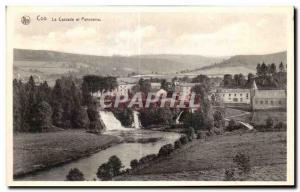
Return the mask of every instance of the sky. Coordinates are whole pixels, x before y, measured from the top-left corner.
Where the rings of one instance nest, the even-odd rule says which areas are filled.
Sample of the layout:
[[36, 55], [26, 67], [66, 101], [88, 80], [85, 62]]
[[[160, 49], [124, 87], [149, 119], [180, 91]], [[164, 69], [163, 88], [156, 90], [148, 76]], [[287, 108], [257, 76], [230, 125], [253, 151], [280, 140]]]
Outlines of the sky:
[[[140, 12], [136, 11], [128, 12], [99, 12], [27, 12], [18, 14], [15, 18], [14, 30], [14, 48], [61, 51], [65, 52], [98, 55], [121, 55], [156, 54], [188, 54], [208, 56], [228, 56], [244, 54], [265, 54], [287, 50], [287, 15], [283, 11], [261, 12], [232, 10], [233, 11], [187, 11], [181, 12], [171, 11], [154, 11]], [[60, 18], [94, 18], [101, 19], [101, 21], [53, 22], [52, 18]], [[31, 21], [29, 25], [24, 25], [20, 22], [22, 14], [30, 17]], [[37, 15], [44, 17], [48, 17], [46, 21], [37, 21]]]

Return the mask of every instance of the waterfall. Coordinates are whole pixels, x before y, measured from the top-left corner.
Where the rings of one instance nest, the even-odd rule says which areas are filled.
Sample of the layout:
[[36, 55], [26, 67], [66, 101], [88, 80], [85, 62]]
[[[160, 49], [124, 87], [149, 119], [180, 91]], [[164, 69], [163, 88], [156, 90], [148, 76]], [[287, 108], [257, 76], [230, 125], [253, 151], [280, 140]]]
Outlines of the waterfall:
[[116, 118], [112, 112], [108, 111], [99, 111], [99, 114], [101, 119], [105, 125], [106, 129], [106, 131], [115, 130], [125, 130], [128, 128], [124, 128], [121, 124], [121, 122], [117, 119]]
[[183, 112], [182, 110], [176, 119], [176, 124], [179, 124], [180, 123], [179, 120]]
[[137, 128], [135, 129], [141, 128], [141, 124], [138, 114], [139, 116], [139, 112], [135, 111], [133, 111], [134, 122], [133, 123], [132, 127]]

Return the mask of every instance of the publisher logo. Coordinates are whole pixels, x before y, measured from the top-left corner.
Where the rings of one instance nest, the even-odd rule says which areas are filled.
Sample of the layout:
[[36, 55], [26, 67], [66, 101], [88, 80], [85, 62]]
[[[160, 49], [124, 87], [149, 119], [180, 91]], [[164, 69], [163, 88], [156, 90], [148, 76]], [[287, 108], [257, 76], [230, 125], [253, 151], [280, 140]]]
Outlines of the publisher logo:
[[28, 25], [30, 22], [30, 17], [28, 16], [23, 16], [21, 19], [21, 23], [25, 25]]

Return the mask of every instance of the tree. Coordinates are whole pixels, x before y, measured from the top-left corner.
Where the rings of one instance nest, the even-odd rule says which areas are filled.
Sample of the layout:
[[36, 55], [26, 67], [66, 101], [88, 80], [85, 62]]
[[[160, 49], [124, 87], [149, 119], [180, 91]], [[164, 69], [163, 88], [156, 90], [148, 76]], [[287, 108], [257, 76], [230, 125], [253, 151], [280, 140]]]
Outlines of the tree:
[[114, 175], [113, 174], [113, 169], [112, 169], [110, 164], [108, 163], [104, 163], [100, 166], [99, 167], [96, 174], [99, 179], [104, 180], [104, 181], [111, 180]]
[[165, 80], [167, 79], [163, 79], [161, 82], [161, 89], [168, 90], [169, 86], [168, 88], [168, 82]]
[[262, 76], [266, 76], [268, 72], [268, 68], [266, 64], [263, 62], [260, 69], [261, 73]]
[[87, 111], [85, 108], [78, 106], [77, 105], [72, 114], [72, 127], [75, 128], [88, 128], [90, 121], [88, 116]]
[[108, 161], [100, 166], [99, 167], [96, 174], [99, 179], [104, 180], [111, 180], [112, 178], [113, 177], [119, 175], [121, 173], [121, 169], [123, 168], [122, 162], [120, 160], [117, 156], [111, 156]]
[[135, 159], [131, 161], [130, 164], [131, 168], [134, 169], [138, 167], [138, 163], [139, 164], [137, 159]]
[[85, 179], [83, 174], [80, 170], [76, 168], [72, 168], [69, 172], [67, 176], [66, 175], [66, 180], [69, 181], [84, 181]]
[[270, 117], [269, 116], [266, 120], [266, 127], [269, 129], [273, 128], [273, 123], [274, 125], [273, 119]]
[[285, 68], [282, 62], [281, 62], [279, 66], [279, 68], [280, 72], [284, 72], [285, 70]]
[[133, 125], [134, 119], [133, 114], [133, 110], [130, 108], [116, 108], [113, 112], [116, 118], [121, 122], [122, 126], [127, 127], [129, 127]]
[[92, 105], [90, 107], [89, 105], [87, 112], [90, 122], [88, 130], [88, 132], [96, 133], [98, 134], [102, 132], [105, 128], [103, 124], [101, 122], [98, 110], [97, 110], [96, 106]]
[[225, 74], [223, 80], [224, 87], [231, 87], [232, 86], [233, 78], [232, 80], [232, 75], [230, 74]]
[[41, 132], [45, 131], [51, 128], [52, 126], [52, 117], [51, 119], [52, 113], [52, 109], [50, 105], [46, 102], [44, 101], [40, 103], [39, 103], [37, 107], [37, 113], [35, 113], [35, 117], [36, 116], [34, 125], [32, 127], [34, 130], [31, 131], [37, 132], [35, 131]]
[[270, 74], [273, 75], [277, 72], [276, 66], [273, 62], [270, 66]]
[[92, 96], [89, 90], [89, 88], [87, 82], [83, 81], [82, 85], [81, 85], [82, 101], [83, 105], [86, 105], [87, 106], [92, 104]]
[[110, 157], [108, 161], [108, 162], [111, 166], [113, 170], [113, 175], [115, 176], [120, 174], [121, 173], [121, 169], [125, 166], [123, 166], [121, 160], [116, 156], [114, 155]]
[[139, 87], [140, 91], [146, 94], [146, 93], [150, 92], [151, 88], [151, 84], [149, 80], [145, 80], [142, 78], [141, 78], [138, 83], [139, 85]]
[[259, 64], [261, 63], [257, 64], [256, 70], [257, 72], [257, 76], [261, 76], [262, 74], [261, 68], [261, 64]]

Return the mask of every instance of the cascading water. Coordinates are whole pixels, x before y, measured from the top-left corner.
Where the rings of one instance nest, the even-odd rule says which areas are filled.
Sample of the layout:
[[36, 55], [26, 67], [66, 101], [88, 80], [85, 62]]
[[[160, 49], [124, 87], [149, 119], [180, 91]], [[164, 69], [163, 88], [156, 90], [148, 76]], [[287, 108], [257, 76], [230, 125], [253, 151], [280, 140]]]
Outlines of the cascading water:
[[99, 111], [99, 113], [100, 117], [105, 125], [106, 129], [106, 131], [117, 130], [125, 130], [128, 128], [125, 128], [122, 126], [120, 121], [116, 118], [112, 112], [108, 111]]
[[133, 127], [137, 129], [141, 128], [141, 123], [139, 117], [139, 112], [135, 111], [133, 111], [134, 122], [133, 123]]

